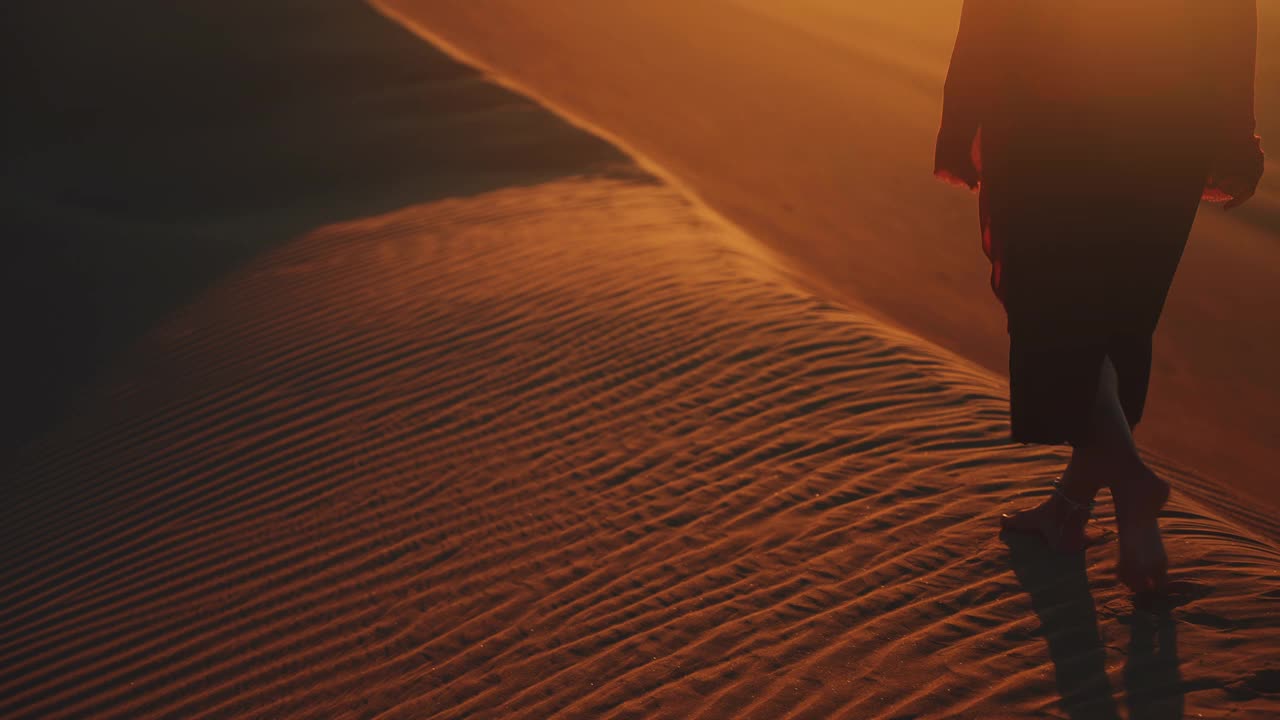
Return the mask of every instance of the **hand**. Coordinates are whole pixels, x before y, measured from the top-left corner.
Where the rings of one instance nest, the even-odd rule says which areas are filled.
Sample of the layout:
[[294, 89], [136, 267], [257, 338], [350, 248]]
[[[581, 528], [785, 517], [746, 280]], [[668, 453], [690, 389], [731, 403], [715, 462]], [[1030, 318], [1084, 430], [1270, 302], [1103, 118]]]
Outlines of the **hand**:
[[957, 168], [954, 170], [946, 168], [940, 168], [935, 171], [935, 175], [940, 179], [950, 184], [966, 188], [970, 190], [977, 190], [980, 185], [981, 179], [976, 169], [971, 168]]
[[1252, 198], [1265, 171], [1265, 156], [1262, 150], [1259, 136], [1253, 135], [1247, 138], [1225, 144], [1215, 162], [1215, 169], [1208, 181], [1207, 191], [1216, 195], [1225, 195], [1229, 198], [1224, 206], [1224, 211], [1228, 211], [1240, 206]]
[[982, 181], [981, 147], [981, 129], [975, 132], [957, 131], [945, 126], [940, 132], [935, 154], [934, 175], [945, 182], [974, 191], [978, 189]]
[[1229, 211], [1243, 204], [1253, 197], [1256, 191], [1256, 184], [1246, 179], [1235, 177], [1226, 177], [1219, 179], [1215, 179], [1215, 186], [1232, 198], [1224, 205], [1224, 211]]

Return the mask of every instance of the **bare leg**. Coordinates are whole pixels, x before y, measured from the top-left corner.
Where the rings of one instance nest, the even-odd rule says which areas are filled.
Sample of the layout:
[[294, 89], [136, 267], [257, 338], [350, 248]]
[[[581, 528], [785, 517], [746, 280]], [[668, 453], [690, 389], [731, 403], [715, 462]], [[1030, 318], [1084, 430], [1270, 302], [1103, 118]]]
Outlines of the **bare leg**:
[[1072, 458], [1054, 492], [1038, 506], [1005, 514], [1001, 518], [1002, 527], [1009, 530], [1038, 534], [1053, 548], [1062, 552], [1076, 552], [1085, 548], [1091, 541], [1086, 532], [1087, 525], [1091, 517], [1091, 503], [1099, 488], [1096, 477], [1081, 468], [1087, 464], [1080, 459], [1082, 454], [1078, 448], [1073, 453]]
[[1135, 591], [1154, 590], [1163, 585], [1167, 561], [1156, 517], [1168, 497], [1168, 484], [1153, 473], [1141, 459], [1119, 400], [1117, 375], [1109, 358], [1104, 358], [1097, 394], [1091, 416], [1089, 437], [1074, 446], [1072, 458], [1063, 476], [1059, 491], [1039, 506], [1003, 516], [1002, 523], [1005, 528], [1040, 533], [1054, 547], [1067, 551], [1081, 549], [1086, 543], [1085, 528], [1089, 518], [1087, 505], [1102, 486], [1110, 487], [1115, 502], [1120, 540], [1119, 574], [1122, 581]]
[[1169, 485], [1151, 470], [1140, 457], [1119, 400], [1117, 375], [1109, 358], [1104, 358], [1089, 440], [1076, 449], [1081, 454], [1079, 470], [1109, 487], [1115, 504], [1119, 537], [1119, 557], [1118, 572], [1121, 580], [1136, 592], [1157, 590], [1163, 586], [1167, 569], [1167, 559], [1156, 517], [1169, 496]]
[[[1086, 444], [1074, 445], [1071, 458], [1052, 494], [1037, 506], [1002, 515], [1001, 522], [1003, 529], [1038, 534], [1054, 549], [1063, 552], [1079, 552], [1091, 542], [1085, 531], [1091, 516], [1091, 504], [1104, 483], [1098, 466], [1106, 463], [1099, 460]], [[1093, 416], [1099, 414], [1105, 393], [1100, 386], [1095, 408], [1091, 411], [1090, 424], [1097, 423]]]

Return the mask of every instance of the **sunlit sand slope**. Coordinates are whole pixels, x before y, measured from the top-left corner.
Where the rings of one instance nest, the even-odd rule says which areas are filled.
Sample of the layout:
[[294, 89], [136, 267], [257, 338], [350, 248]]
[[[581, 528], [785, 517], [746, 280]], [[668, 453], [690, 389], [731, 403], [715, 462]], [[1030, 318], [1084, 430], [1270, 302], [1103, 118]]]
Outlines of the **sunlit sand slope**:
[[[926, 344], [802, 292], [773, 272], [758, 250], [668, 189], [647, 182], [567, 180], [433, 203], [318, 230], [260, 256], [155, 329], [73, 422], [44, 441], [7, 485], [0, 523], [0, 716], [8, 718], [463, 718], [995, 717], [1021, 713], [1191, 712], [1261, 718], [1279, 711], [1280, 553], [1179, 493], [1164, 517], [1174, 563], [1173, 600], [1166, 614], [1137, 610], [1114, 581], [1114, 541], [1092, 549], [1084, 560], [1055, 558], [1033, 542], [1001, 542], [994, 513], [1043, 495], [1061, 457], [1056, 452], [1008, 447], [1001, 381]], [[1197, 478], [1167, 470], [1178, 489], [1204, 492]]]
[[[508, 79], [622, 139], [698, 192], [706, 202], [787, 257], [801, 279], [824, 296], [854, 304], [1000, 373], [1008, 366], [1005, 318], [988, 286], [989, 269], [980, 247], [975, 198], [934, 180], [931, 173], [944, 79], [962, 0], [608, 0], [378, 0], [374, 3], [432, 38], [442, 39]], [[1159, 332], [1149, 409], [1139, 434], [1142, 443], [1280, 510], [1280, 380], [1273, 360], [1280, 355], [1280, 324], [1272, 321], [1280, 298], [1280, 169], [1275, 162], [1255, 201], [1231, 214], [1205, 205], [1179, 271]], [[1261, 129], [1275, 158], [1280, 152], [1280, 2], [1262, 0], [1258, 84]]]

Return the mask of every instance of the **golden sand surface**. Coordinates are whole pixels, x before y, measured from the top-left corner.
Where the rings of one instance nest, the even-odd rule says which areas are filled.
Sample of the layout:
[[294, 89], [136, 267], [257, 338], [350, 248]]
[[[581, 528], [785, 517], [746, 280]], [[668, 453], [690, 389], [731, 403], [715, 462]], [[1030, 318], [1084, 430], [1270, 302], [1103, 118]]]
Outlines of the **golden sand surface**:
[[[651, 159], [700, 198], [789, 259], [798, 280], [828, 296], [911, 331], [1000, 373], [1007, 371], [1007, 339], [1002, 311], [989, 290], [974, 198], [932, 179], [933, 145], [941, 110], [942, 86], [958, 20], [960, 0], [920, 0], [906, 3], [748, 0], [545, 0], [379, 0], [378, 5], [421, 32]], [[1251, 204], [1227, 216], [1217, 205], [1203, 207], [1161, 322], [1148, 411], [1139, 433], [1140, 442], [1280, 511], [1280, 375], [1273, 370], [1280, 348], [1280, 169], [1272, 159], [1268, 176]], [[1280, 3], [1260, 2], [1258, 113], [1265, 146], [1280, 142]]]
[[[238, 37], [224, 61], [241, 70], [218, 98], [268, 109], [239, 123], [166, 117], [159, 136], [126, 107], [109, 137], [81, 135], [79, 173], [24, 185], [48, 212], [27, 209], [23, 222], [88, 258], [115, 248], [115, 263], [80, 271], [149, 308], [110, 363], [69, 400], [54, 424], [4, 466], [0, 532], [0, 718], [529, 718], [1272, 717], [1280, 710], [1278, 529], [1274, 516], [1207, 477], [1156, 457], [1176, 491], [1162, 518], [1173, 567], [1168, 598], [1142, 605], [1116, 582], [1114, 537], [1078, 556], [1056, 556], [1032, 538], [998, 536], [998, 511], [1042, 499], [1065, 457], [1060, 450], [1009, 445], [1004, 380], [972, 361], [811, 289], [779, 255], [605, 144], [440, 54], [360, 3], [149, 3], [164, 43], [187, 47], [170, 23], [178, 13], [196, 38]], [[123, 156], [118, 185], [91, 197], [77, 192]], [[193, 241], [207, 267], [182, 267], [169, 244]], [[107, 293], [95, 297], [102, 318], [134, 312]], [[22, 156], [24, 164], [64, 158], [52, 144]], [[106, 88], [103, 103], [150, 97]], [[1113, 508], [1104, 494], [1096, 522], [1113, 527]], [[331, 69], [312, 85], [287, 75]], [[190, 155], [163, 152], [197, 138]]]

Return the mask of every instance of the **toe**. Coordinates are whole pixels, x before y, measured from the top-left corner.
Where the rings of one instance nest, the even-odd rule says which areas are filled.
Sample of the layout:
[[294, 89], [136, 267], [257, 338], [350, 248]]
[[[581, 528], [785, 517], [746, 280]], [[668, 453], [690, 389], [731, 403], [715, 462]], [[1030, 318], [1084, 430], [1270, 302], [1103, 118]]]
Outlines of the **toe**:
[[1018, 515], [1010, 513], [1003, 513], [1000, 518], [1000, 524], [1003, 530], [1022, 530], [1027, 529], [1022, 526]]
[[1033, 509], [1002, 513], [1000, 520], [1001, 526], [1005, 529], [1027, 531], [1041, 531], [1043, 523], [1039, 513]]

